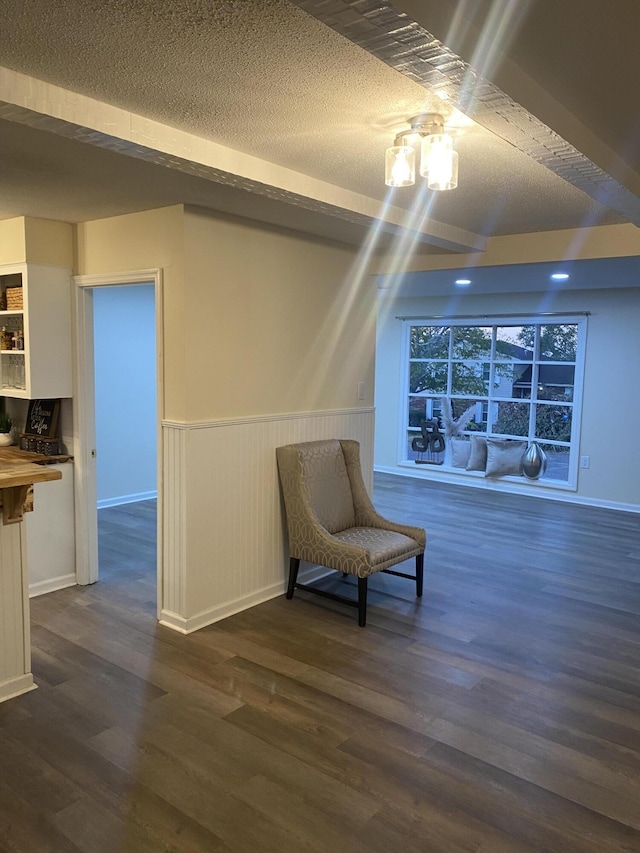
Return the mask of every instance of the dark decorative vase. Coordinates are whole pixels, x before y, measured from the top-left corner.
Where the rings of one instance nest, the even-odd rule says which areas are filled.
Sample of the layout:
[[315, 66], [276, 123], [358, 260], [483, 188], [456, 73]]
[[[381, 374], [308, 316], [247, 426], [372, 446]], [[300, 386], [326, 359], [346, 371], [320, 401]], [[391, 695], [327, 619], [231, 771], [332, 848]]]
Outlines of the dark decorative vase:
[[521, 467], [522, 474], [527, 478], [531, 480], [536, 480], [545, 472], [547, 465], [547, 456], [540, 446], [534, 441], [525, 452], [522, 458]]

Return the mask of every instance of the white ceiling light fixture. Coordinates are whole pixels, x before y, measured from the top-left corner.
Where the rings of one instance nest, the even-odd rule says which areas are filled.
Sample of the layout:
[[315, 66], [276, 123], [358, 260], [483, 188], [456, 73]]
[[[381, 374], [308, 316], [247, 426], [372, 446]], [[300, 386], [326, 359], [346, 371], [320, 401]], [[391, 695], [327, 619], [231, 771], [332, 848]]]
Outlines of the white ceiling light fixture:
[[558, 281], [563, 281], [569, 279], [569, 274], [565, 273], [554, 273], [551, 275], [551, 279]]
[[393, 146], [387, 149], [385, 159], [385, 184], [391, 187], [412, 186], [415, 182], [415, 149], [410, 140], [411, 136], [421, 138], [420, 174], [426, 177], [429, 189], [442, 191], [456, 188], [458, 183], [458, 153], [453, 149], [453, 137], [445, 131], [443, 115], [433, 113], [417, 115], [409, 120], [410, 128], [397, 134]]

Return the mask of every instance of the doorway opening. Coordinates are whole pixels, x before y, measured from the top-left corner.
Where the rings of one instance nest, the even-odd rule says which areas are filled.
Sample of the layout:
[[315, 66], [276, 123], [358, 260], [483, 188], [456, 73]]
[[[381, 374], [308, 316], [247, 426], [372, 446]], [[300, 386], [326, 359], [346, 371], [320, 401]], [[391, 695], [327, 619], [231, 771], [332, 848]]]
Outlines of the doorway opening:
[[155, 602], [156, 544], [157, 461], [156, 420], [156, 389], [155, 289], [153, 283], [122, 286], [106, 286], [93, 289], [94, 373], [96, 448], [96, 477], [98, 520], [98, 577], [117, 586], [136, 584], [136, 591]]
[[160, 270], [149, 270], [113, 276], [75, 276], [76, 364], [76, 383], [74, 412], [76, 475], [76, 572], [78, 584], [95, 583], [103, 572], [113, 580], [155, 586], [157, 614], [161, 611], [162, 545], [161, 526], [162, 486], [161, 449], [162, 385], [162, 299]]

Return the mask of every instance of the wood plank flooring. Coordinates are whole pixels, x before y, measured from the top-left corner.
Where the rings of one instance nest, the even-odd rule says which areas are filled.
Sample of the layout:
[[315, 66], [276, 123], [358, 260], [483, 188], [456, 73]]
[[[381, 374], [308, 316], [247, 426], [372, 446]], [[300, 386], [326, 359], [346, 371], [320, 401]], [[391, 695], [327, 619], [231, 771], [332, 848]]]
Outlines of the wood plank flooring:
[[[0, 705], [0, 853], [134, 853], [152, 851], [239, 853], [326, 853], [495, 853], [640, 851], [640, 516], [634, 515], [377, 474], [374, 498], [381, 513], [427, 528], [424, 598], [416, 601], [413, 583], [385, 575], [371, 579], [367, 628], [358, 629], [354, 610], [298, 591], [291, 603], [281, 597], [185, 637], [155, 624], [155, 505], [149, 502], [100, 511], [101, 582], [91, 587], [64, 590], [32, 600], [34, 674], [40, 689]], [[326, 587], [355, 590], [353, 582], [333, 575]]]

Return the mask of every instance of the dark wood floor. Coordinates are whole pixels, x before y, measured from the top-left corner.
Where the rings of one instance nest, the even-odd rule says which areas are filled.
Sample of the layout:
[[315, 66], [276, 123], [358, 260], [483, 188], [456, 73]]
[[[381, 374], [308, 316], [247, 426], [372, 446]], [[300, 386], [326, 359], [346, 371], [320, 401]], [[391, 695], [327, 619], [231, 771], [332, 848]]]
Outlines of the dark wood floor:
[[40, 689], [0, 706], [0, 853], [136, 853], [140, 851], [395, 853], [490, 853], [640, 851], [640, 518], [635, 515], [388, 477], [376, 477], [375, 502], [384, 514], [424, 525], [428, 532], [424, 599], [415, 601], [412, 583], [388, 576], [372, 578], [367, 628], [358, 629], [354, 610], [299, 592], [291, 603], [281, 597], [186, 637], [156, 625], [152, 503], [101, 511], [102, 582], [92, 587], [64, 590], [32, 601], [34, 673]]

